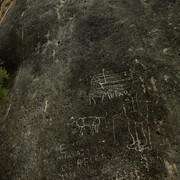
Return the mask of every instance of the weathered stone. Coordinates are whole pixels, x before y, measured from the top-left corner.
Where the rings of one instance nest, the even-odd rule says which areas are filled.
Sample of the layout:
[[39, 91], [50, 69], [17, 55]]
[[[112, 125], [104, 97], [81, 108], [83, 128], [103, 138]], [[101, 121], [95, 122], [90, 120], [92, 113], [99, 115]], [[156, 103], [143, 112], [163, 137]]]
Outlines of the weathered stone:
[[14, 0], [0, 0], [0, 22], [2, 18], [9, 7], [13, 1]]
[[161, 180], [180, 179], [180, 120], [179, 81], [180, 77], [179, 58], [179, 5], [178, 1], [151, 0], [147, 1], [139, 0], [68, 0], [64, 1], [60, 0], [15, 0], [0, 24], [0, 59], [4, 61], [6, 66], [12, 77], [9, 84], [10, 98], [4, 107], [4, 117], [1, 121], [0, 163], [0, 173], [1, 179], [39, 179], [116, 180], [120, 179], [125, 180]]

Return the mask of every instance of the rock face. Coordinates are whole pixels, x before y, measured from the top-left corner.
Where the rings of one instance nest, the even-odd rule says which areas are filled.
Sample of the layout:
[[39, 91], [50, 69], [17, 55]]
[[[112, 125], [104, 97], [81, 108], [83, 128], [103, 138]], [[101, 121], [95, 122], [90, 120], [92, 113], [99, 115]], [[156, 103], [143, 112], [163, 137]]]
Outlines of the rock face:
[[178, 1], [151, 0], [147, 1], [139, 0], [57, 0], [15, 0], [0, 25], [0, 59], [4, 61], [7, 68], [11, 75], [9, 82], [10, 96], [9, 100], [4, 106], [4, 116], [1, 120], [0, 137], [0, 179], [30, 179], [99, 180], [180, 180], [180, 175], [180, 92], [179, 82], [180, 78], [179, 57], [179, 36], [180, 28], [178, 23], [180, 19], [179, 9], [180, 5]]
[[13, 1], [14, 0], [0, 0], [0, 22], [2, 18], [9, 7]]

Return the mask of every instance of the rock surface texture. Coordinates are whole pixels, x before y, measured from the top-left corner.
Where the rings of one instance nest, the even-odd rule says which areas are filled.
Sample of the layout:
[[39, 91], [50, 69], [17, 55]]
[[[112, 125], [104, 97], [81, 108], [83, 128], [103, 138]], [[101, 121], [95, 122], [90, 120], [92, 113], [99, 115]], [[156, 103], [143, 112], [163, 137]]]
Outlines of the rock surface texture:
[[8, 86], [10, 90], [9, 100], [4, 106], [4, 117], [0, 121], [0, 179], [25, 180], [43, 180], [47, 179], [56, 180], [166, 180], [180, 180], [180, 73], [180, 44], [179, 40], [180, 34], [180, 1], [170, 0], [77, 0], [15, 0], [0, 24], [0, 59], [4, 61], [11, 76]]
[[0, 22], [2, 18], [9, 7], [13, 1], [14, 0], [0, 0]]

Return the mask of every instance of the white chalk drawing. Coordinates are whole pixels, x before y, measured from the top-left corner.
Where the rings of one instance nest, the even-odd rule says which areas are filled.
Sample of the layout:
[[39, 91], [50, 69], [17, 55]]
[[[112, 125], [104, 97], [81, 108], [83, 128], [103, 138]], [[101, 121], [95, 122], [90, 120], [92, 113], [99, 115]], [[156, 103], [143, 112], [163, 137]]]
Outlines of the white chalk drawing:
[[[132, 140], [132, 144], [127, 145], [128, 150], [129, 149], [132, 149], [139, 152], [143, 152], [145, 150], [152, 150], [152, 146], [150, 132], [150, 128], [148, 124], [149, 120], [149, 116], [148, 101], [142, 105], [145, 106], [146, 106], [146, 110], [143, 114], [138, 112], [139, 104], [144, 102], [138, 101], [137, 95], [136, 98], [132, 98], [132, 103], [123, 104], [123, 111], [125, 116], [127, 120], [128, 126], [128, 132]], [[134, 121], [134, 118], [135, 116], [137, 121]], [[128, 112], [127, 110], [128, 107]], [[145, 125], [146, 122], [146, 127]]]
[[151, 83], [153, 87], [153, 89], [156, 93], [158, 90], [156, 86], [156, 81], [153, 76], [152, 78], [151, 76]]
[[133, 69], [134, 73], [136, 70], [135, 71], [136, 65], [140, 65], [145, 71], [147, 69], [146, 66], [137, 59], [135, 59], [135, 62], [132, 69]]
[[77, 168], [81, 168], [82, 167], [83, 161], [80, 159], [78, 159], [77, 162]]
[[125, 76], [124, 80], [120, 75], [106, 71], [108, 72], [105, 72], [105, 69], [102, 69], [102, 73], [99, 74], [95, 76], [91, 79], [91, 89], [89, 93], [89, 104], [91, 105], [92, 103], [96, 104], [97, 103], [96, 100], [98, 97], [102, 101], [106, 98], [111, 99], [123, 96], [124, 95], [128, 94], [128, 92], [125, 87], [126, 85], [125, 81], [132, 78], [130, 76], [128, 77]]
[[[147, 93], [147, 89], [145, 83], [146, 76], [146, 72], [147, 68], [141, 63], [136, 59], [134, 64], [131, 70], [133, 80], [132, 85], [132, 91], [130, 92], [134, 92], [129, 97], [131, 102], [129, 103], [123, 103], [123, 111], [128, 123], [128, 131], [130, 136], [132, 140], [132, 144], [127, 145], [127, 149], [132, 149], [139, 152], [142, 152], [146, 150], [151, 150], [152, 148], [149, 123], [149, 102], [151, 102], [146, 100], [145, 94]], [[133, 82], [138, 82], [138, 84], [137, 84]]]
[[102, 101], [106, 98], [111, 99], [126, 96], [131, 94], [131, 92], [127, 89], [133, 89], [130, 87], [134, 84], [140, 83], [144, 94], [145, 93], [147, 92], [144, 82], [144, 73], [145, 73], [147, 69], [144, 64], [143, 64], [136, 59], [135, 60], [133, 64], [128, 71], [125, 71], [121, 73], [113, 73], [104, 69], [102, 69], [102, 73], [93, 76], [91, 80], [91, 88], [89, 94], [89, 103], [90, 105], [95, 104], [97, 104], [97, 99], [101, 99], [99, 100]]
[[76, 163], [77, 163], [77, 168], [81, 168], [85, 166], [88, 166], [89, 162], [89, 159], [86, 157], [82, 159], [78, 159]]
[[115, 145], [116, 141], [116, 128], [115, 130], [116, 124], [116, 120], [117, 122], [120, 118], [120, 115], [115, 115], [109, 120], [112, 121], [112, 130], [113, 142]]
[[89, 162], [89, 159], [86, 157], [82, 159], [78, 159], [77, 162], [77, 168], [82, 168], [84, 166], [88, 166]]
[[[99, 103], [105, 100], [105, 99], [109, 100], [117, 98], [123, 103], [122, 110], [124, 114], [128, 124], [128, 132], [132, 140], [132, 144], [127, 145], [127, 149], [132, 149], [136, 151], [141, 152], [152, 149], [149, 121], [149, 102], [151, 102], [147, 100], [147, 95], [149, 88], [147, 78], [147, 69], [145, 65], [139, 61], [140, 60], [135, 59], [131, 67], [126, 71], [120, 73], [116, 73], [102, 69], [102, 72], [98, 74], [93, 76], [91, 80], [91, 88], [89, 92], [89, 103], [90, 105]], [[112, 132], [114, 144], [116, 141], [115, 124], [117, 117], [113, 116], [111, 119], [112, 123]], [[77, 120], [76, 123], [76, 128], [75, 132], [79, 131], [82, 135], [84, 130], [85, 125], [80, 126]], [[150, 82], [153, 86], [154, 91], [157, 91], [154, 78], [151, 78]]]
[[[92, 103], [97, 104], [97, 99], [101, 99], [98, 101], [102, 102], [105, 98], [112, 99], [120, 97], [123, 105], [123, 112], [127, 120], [128, 126], [128, 131], [132, 140], [132, 144], [127, 145], [127, 149], [134, 149], [135, 151], [142, 152], [145, 150], [150, 150], [152, 149], [150, 133], [149, 120], [149, 108], [148, 110], [149, 103], [146, 99], [145, 93], [146, 94], [148, 90], [146, 83], [147, 76], [146, 75], [147, 70], [146, 66], [139, 61], [140, 60], [135, 59], [134, 63], [132, 65], [129, 70], [130, 71], [125, 71], [119, 74], [110, 72], [111, 71], [105, 71], [105, 69], [102, 69], [102, 73], [98, 74], [92, 78], [91, 83], [91, 89], [89, 93], [89, 104], [92, 105]], [[112, 123], [113, 139], [114, 143], [116, 142], [115, 121], [118, 118], [114, 115], [111, 119]], [[151, 77], [151, 83], [155, 84], [153, 80]], [[155, 85], [154, 85], [154, 89], [156, 90]]]
[[48, 104], [48, 100], [46, 100], [44, 108], [44, 111], [42, 112], [46, 113], [47, 111]]
[[116, 141], [115, 128], [115, 122], [114, 121], [115, 119], [114, 118], [112, 119], [113, 125], [113, 138], [114, 144]]
[[60, 15], [59, 8], [57, 6], [56, 9], [58, 21], [59, 25], [60, 23], [61, 18]]
[[5, 116], [5, 118], [6, 120], [8, 116], [10, 111], [11, 107], [12, 104], [10, 103]]
[[21, 15], [21, 19], [23, 17], [25, 12], [23, 11]]
[[99, 127], [101, 123], [101, 119], [105, 118], [104, 117], [90, 116], [86, 117], [71, 117], [69, 123], [66, 124], [70, 126], [73, 125], [75, 125], [75, 128], [72, 133], [75, 134], [75, 133], [79, 133], [80, 136], [83, 136], [85, 131], [88, 129], [90, 130], [90, 134], [93, 135], [99, 133]]
[[[124, 170], [120, 171], [118, 170], [115, 174], [115, 180], [136, 180], [134, 179], [139, 180], [141, 179], [143, 174], [141, 173], [139, 169], [135, 168], [136, 169], [132, 169], [127, 172]], [[112, 179], [114, 180], [114, 178]]]
[[52, 42], [50, 39], [50, 31], [48, 29], [48, 33], [44, 36], [47, 38], [47, 42], [46, 46], [49, 46]]
[[[135, 151], [142, 152], [145, 150], [152, 150], [151, 142], [150, 133], [150, 129], [148, 126], [148, 135], [145, 134], [144, 125], [143, 127], [143, 122], [134, 122], [134, 127], [135, 135], [132, 134], [132, 130], [133, 131], [130, 127], [129, 121], [128, 123], [128, 131], [132, 139], [133, 143], [129, 145], [127, 145], [127, 148], [130, 149], [134, 149]], [[145, 140], [146, 141], [142, 143], [141, 140], [140, 136], [139, 138], [138, 127], [139, 129], [143, 135], [143, 136]], [[140, 123], [139, 124], [139, 125], [136, 124]]]
[[40, 152], [44, 155], [49, 155], [49, 154], [57, 152], [61, 155], [66, 155], [67, 153], [68, 145], [63, 143], [61, 144], [60, 144], [56, 147], [52, 147], [48, 149], [46, 149], [40, 148]]

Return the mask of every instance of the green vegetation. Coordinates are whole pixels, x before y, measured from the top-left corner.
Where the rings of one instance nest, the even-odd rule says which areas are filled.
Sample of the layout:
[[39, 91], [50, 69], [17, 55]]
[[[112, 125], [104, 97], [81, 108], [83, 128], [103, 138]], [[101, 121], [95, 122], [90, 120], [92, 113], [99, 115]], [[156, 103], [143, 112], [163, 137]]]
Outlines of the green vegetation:
[[[5, 79], [8, 79], [8, 75], [6, 70], [4, 70], [6, 69], [2, 67], [2, 63], [0, 63], [0, 101], [7, 100], [8, 98], [8, 93], [7, 89], [3, 88], [3, 84]], [[2, 111], [0, 108], [0, 115], [1, 117], [2, 113], [1, 111]]]

